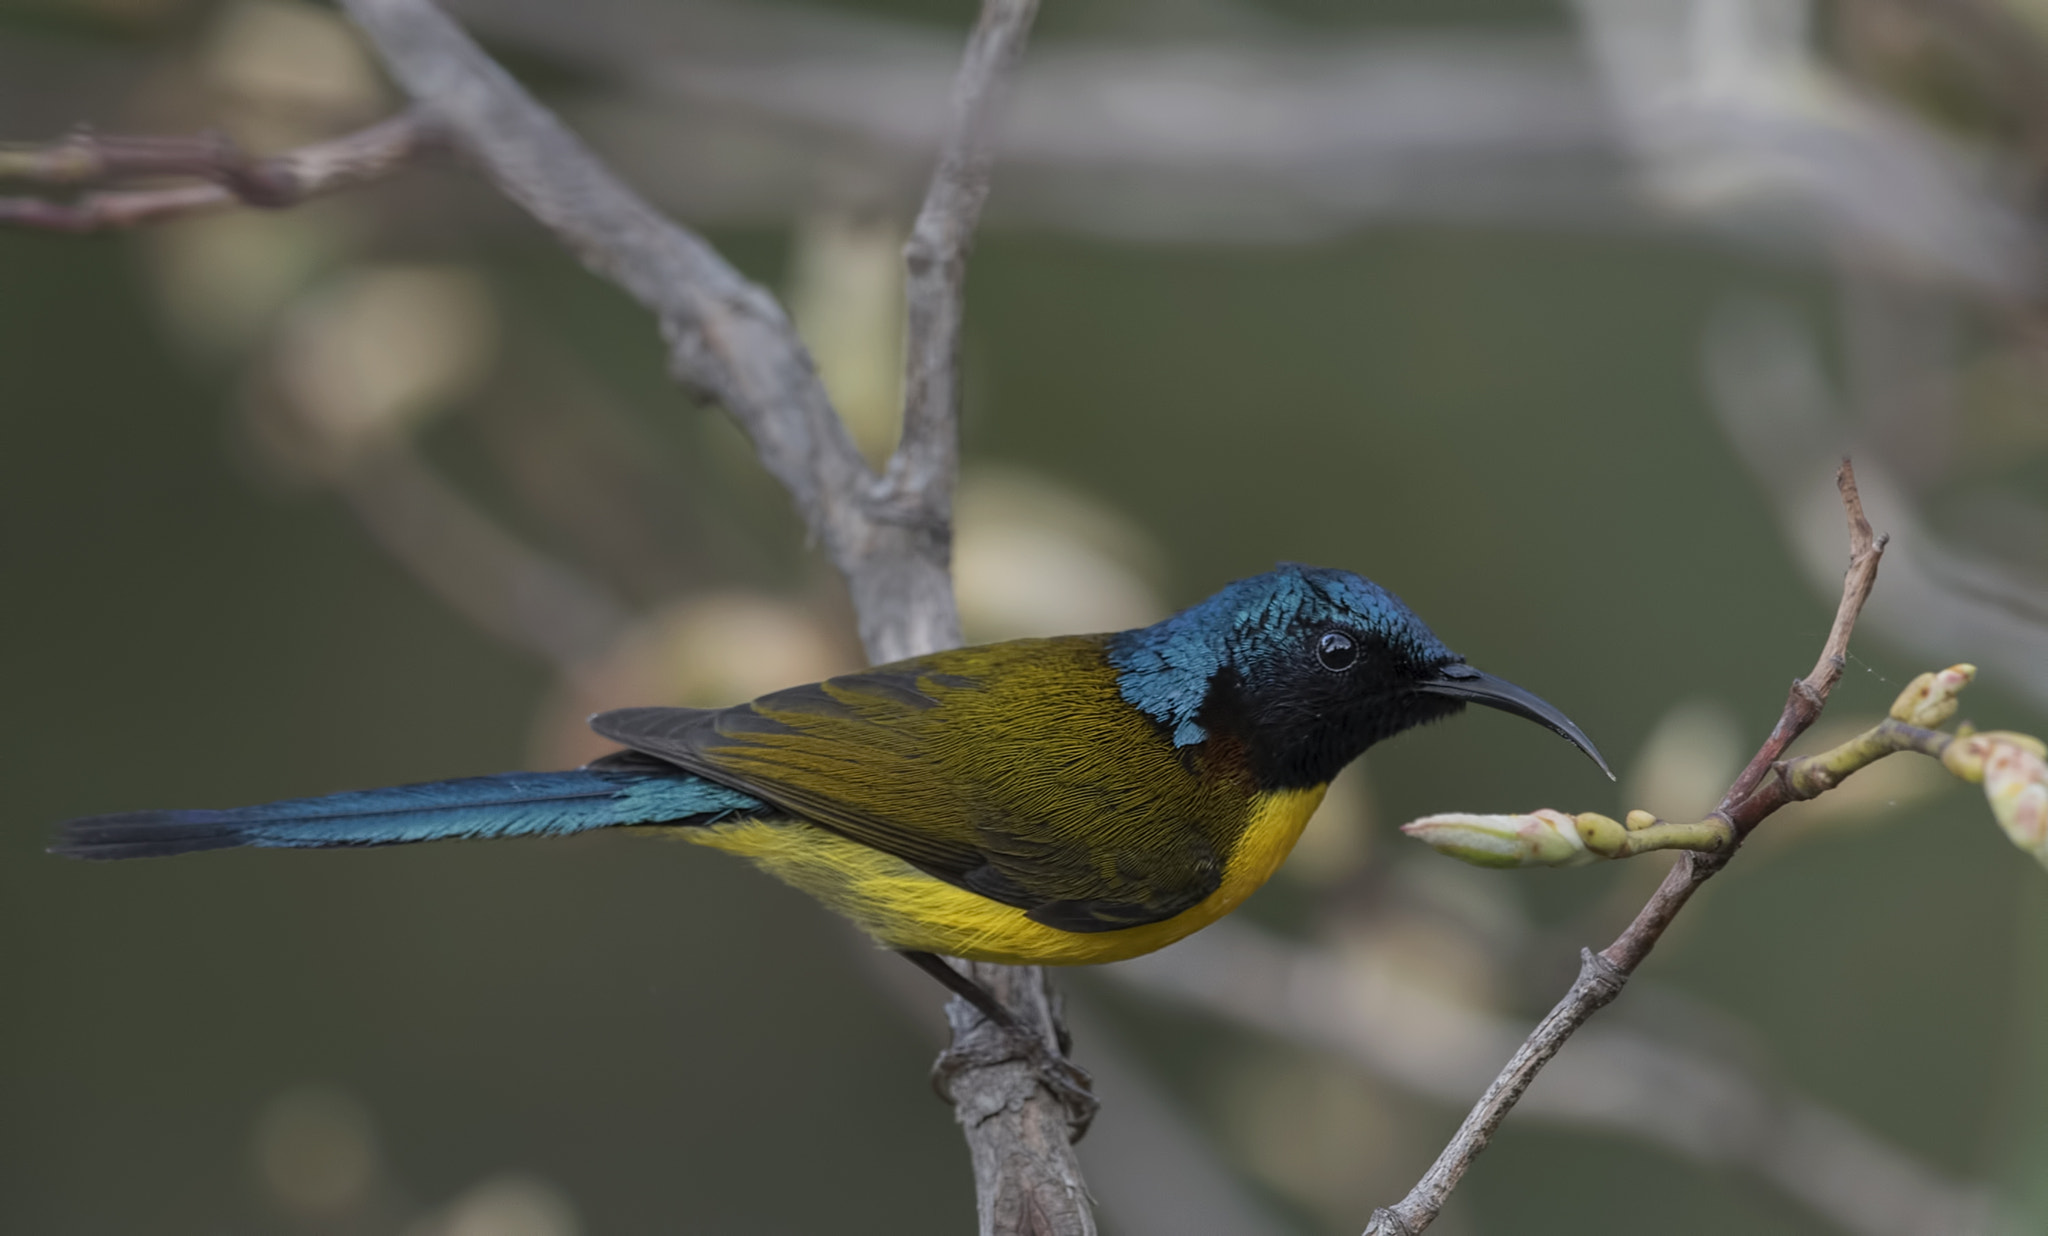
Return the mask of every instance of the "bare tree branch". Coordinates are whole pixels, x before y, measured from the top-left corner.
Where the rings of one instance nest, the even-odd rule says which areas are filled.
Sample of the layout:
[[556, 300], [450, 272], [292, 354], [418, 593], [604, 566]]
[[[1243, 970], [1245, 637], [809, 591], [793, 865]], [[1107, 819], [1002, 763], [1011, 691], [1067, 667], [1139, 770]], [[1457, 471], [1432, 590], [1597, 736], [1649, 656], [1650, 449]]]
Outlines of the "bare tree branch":
[[[1423, 1177], [1398, 1204], [1374, 1212], [1366, 1236], [1417, 1236], [1434, 1221], [1455, 1187], [1535, 1077], [1579, 1027], [1615, 997], [1695, 891], [1726, 864], [1728, 853], [1684, 853], [1626, 930], [1601, 953], [1583, 950], [1579, 975], [1563, 999], [1546, 1015], [1500, 1072]], [[1836, 478], [1850, 528], [1851, 560], [1834, 622], [1813, 672], [1795, 683], [1776, 727], [1712, 813], [1732, 827], [1735, 846], [1771, 812], [1790, 800], [1781, 777], [1765, 780], [1789, 746], [1819, 715], [1842, 670], [1850, 635], [1873, 584], [1886, 539], [1874, 536], [1863, 511], [1850, 461], [1844, 458]]]
[[[1093, 1206], [1118, 1236], [1283, 1236], [1295, 1230], [1227, 1161], [1207, 1132], [1189, 1119], [1158, 1077], [1132, 1052], [1089, 999], [1064, 999], [1064, 1015], [1086, 1041], [1094, 1091], [1103, 1097], [1103, 1114], [1080, 1147]], [[880, 953], [848, 927], [849, 954], [875, 984], [935, 1045], [951, 1037], [951, 1026], [929, 1018], [929, 982], [894, 959]], [[1161, 960], [1179, 951], [1168, 950], [1148, 956]], [[1123, 965], [1096, 971], [1114, 977]]]
[[[1754, 792], [1787, 748], [1818, 718], [1845, 665], [1849, 637], [1871, 590], [1888, 537], [1875, 537], [1863, 510], [1851, 462], [1844, 457], [1836, 478], [1849, 525], [1852, 562], [1844, 580], [1842, 597], [1821, 654], [1808, 677], [1794, 682], [1780, 717], [1766, 741], [1730, 787], [1713, 814], [1729, 821], [1739, 842], [1785, 800], [1767, 801], [1754, 798]], [[1640, 964], [1693, 892], [1725, 864], [1729, 855], [1688, 854], [1682, 857], [1632, 923], [1600, 956], [1627, 976]]]
[[[1074, 1149], [1074, 1117], [1041, 1080], [1037, 1062], [1019, 1057], [1008, 1033], [990, 1022], [964, 1000], [954, 998], [946, 1007], [953, 1041], [940, 1058], [935, 1076], [965, 1133], [976, 1183], [978, 1227], [981, 1236], [1093, 1236], [1096, 1230], [1090, 1197]], [[969, 971], [1053, 1052], [1067, 1048], [1061, 1003], [1043, 968], [974, 964]]]
[[96, 191], [67, 202], [37, 197], [0, 197], [0, 225], [80, 233], [130, 227], [176, 217], [236, 207], [284, 208], [315, 197], [388, 177], [437, 146], [437, 135], [422, 113], [409, 110], [353, 133], [265, 159], [252, 159], [221, 134], [169, 138], [109, 136], [80, 132], [44, 145], [0, 147], [0, 179], [18, 179], [58, 187], [142, 179], [195, 178], [203, 182]]
[[548, 227], [595, 272], [616, 284], [657, 315], [669, 345], [671, 369], [679, 380], [721, 404], [747, 431], [765, 467], [788, 489], [806, 523], [850, 583], [866, 649], [879, 661], [958, 644], [958, 627], [950, 589], [944, 511], [885, 492], [860, 456], [827, 397], [806, 351], [774, 298], [738, 273], [701, 238], [651, 208], [435, 6], [425, 0], [347, 0], [345, 8], [369, 37], [402, 87], [435, 117], [499, 188]]
[[[951, 499], [958, 470], [961, 327], [964, 315], [966, 258], [988, 192], [991, 161], [988, 130], [1010, 72], [1021, 56], [1038, 6], [1036, 0], [986, 0], [953, 85], [950, 123], [929, 188], [905, 249], [907, 313], [905, 399], [902, 436], [881, 483], [881, 500], [912, 524], [944, 538], [927, 549], [950, 560]], [[1043, 1084], [1034, 1063], [1004, 1058], [1015, 1050], [972, 1004], [956, 996], [946, 1010], [954, 1039], [937, 1066], [943, 1087], [967, 1135], [976, 1181], [980, 1230], [988, 1236], [1011, 1233], [1092, 1235], [1096, 1227], [1073, 1143], [1094, 1116], [1092, 1106], [1073, 1103]], [[1043, 970], [974, 963], [966, 971], [1016, 1014], [1052, 1055], [1063, 1055], [1068, 1044], [1057, 996]], [[957, 628], [940, 646], [958, 644]]]
[[1000, 91], [1022, 53], [1037, 7], [1037, 0], [1003, 0], [986, 4], [970, 41], [952, 92], [951, 121], [929, 189], [906, 246], [907, 347], [903, 433], [885, 479], [891, 492], [923, 494], [926, 502], [942, 501], [948, 514], [958, 461], [957, 428], [960, 406], [959, 359], [966, 261], [988, 192], [992, 159], [989, 129]]
[[[1036, 10], [1036, 0], [987, 0], [955, 85], [953, 125], [907, 254], [911, 271], [908, 392], [902, 443], [882, 478], [868, 469], [824, 391], [808, 354], [775, 299], [739, 274], [702, 239], [649, 207], [429, 0], [343, 0], [401, 85], [505, 193], [550, 229], [592, 269], [638, 299], [660, 320], [675, 377], [721, 404], [748, 432], [764, 465], [790, 492], [807, 524], [848, 581], [869, 657], [882, 662], [958, 645], [959, 630], [950, 581], [951, 498], [957, 465], [958, 359], [965, 256], [986, 193], [989, 162], [982, 140], [1006, 69], [1019, 57]], [[941, 1065], [975, 1164], [982, 1232], [1092, 1235], [1093, 1218], [1071, 1142], [1077, 1122], [1001, 1032], [956, 1001], [949, 1011], [956, 1039]], [[1042, 971], [978, 966], [976, 976], [1055, 1052], [1063, 1046], [1056, 1001]]]
[[[1833, 585], [1838, 551], [1834, 503], [1823, 503], [1812, 481], [1822, 464], [1855, 445], [1860, 486], [1885, 513], [1896, 539], [1886, 558], [1886, 590], [1874, 596], [1859, 622], [1895, 647], [1931, 661], [1965, 647], [1984, 670], [2040, 707], [2048, 706], [2048, 586], [2021, 562], [1991, 551], [1998, 525], [1979, 520], [1955, 526], [1932, 526], [1921, 489], [1931, 482], [1911, 480], [1912, 460], [1886, 459], [1869, 400], [1879, 392], [1926, 388], [1934, 361], [1882, 339], [1864, 338], [1872, 330], [1866, 314], [1848, 314], [1842, 324], [1851, 370], [1866, 369], [1849, 389], [1833, 380], [1813, 332], [1799, 314], [1771, 298], [1734, 298], [1718, 309], [1703, 340], [1702, 357], [1711, 407], [1748, 473], [1759, 483], [1782, 536], [1804, 576], [1817, 587]], [[1956, 395], [1915, 415], [1917, 426], [1955, 432]], [[2012, 508], [2019, 519], [2039, 524], [2048, 510], [2024, 500]], [[1944, 475], [1956, 467], [1952, 460], [1938, 466]]]
[[[1518, 1120], [1619, 1133], [1715, 1169], [1744, 1168], [1844, 1231], [1861, 1236], [1956, 1236], [1993, 1230], [1997, 1209], [1985, 1187], [1954, 1180], [1834, 1110], [1720, 1053], [1610, 1024], [1581, 1030], [1581, 1047], [1553, 1063], [1517, 1107]], [[1380, 1079], [1433, 1101], [1464, 1104], [1524, 1035], [1508, 1016], [1473, 1007], [1383, 964], [1362, 963], [1357, 954], [1300, 945], [1234, 919], [1206, 929], [1179, 946], [1104, 969], [1112, 980], [1318, 1052], [1335, 1053]]]

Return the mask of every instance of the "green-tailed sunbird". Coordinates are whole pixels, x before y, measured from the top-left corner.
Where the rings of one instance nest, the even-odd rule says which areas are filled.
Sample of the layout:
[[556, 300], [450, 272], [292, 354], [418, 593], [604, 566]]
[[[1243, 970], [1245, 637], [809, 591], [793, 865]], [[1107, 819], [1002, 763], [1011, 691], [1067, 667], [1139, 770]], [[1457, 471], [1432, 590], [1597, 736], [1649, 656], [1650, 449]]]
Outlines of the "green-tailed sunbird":
[[930, 954], [1007, 963], [1081, 964], [1127, 959], [1179, 940], [1233, 910], [1279, 868], [1334, 776], [1373, 743], [1476, 702], [1532, 719], [1570, 740], [1607, 770], [1594, 746], [1568, 718], [1533, 694], [1465, 665], [1392, 593], [1348, 571], [1282, 565], [1151, 626], [1117, 633], [1020, 640], [945, 651], [777, 692], [731, 708], [639, 707], [598, 714], [590, 724], [626, 749], [573, 771], [505, 774], [328, 795], [228, 810], [139, 811], [67, 822], [54, 852], [93, 860], [163, 855], [230, 847], [327, 847], [564, 834], [616, 827], [670, 835], [740, 855], [814, 897], [943, 979], [952, 974]]

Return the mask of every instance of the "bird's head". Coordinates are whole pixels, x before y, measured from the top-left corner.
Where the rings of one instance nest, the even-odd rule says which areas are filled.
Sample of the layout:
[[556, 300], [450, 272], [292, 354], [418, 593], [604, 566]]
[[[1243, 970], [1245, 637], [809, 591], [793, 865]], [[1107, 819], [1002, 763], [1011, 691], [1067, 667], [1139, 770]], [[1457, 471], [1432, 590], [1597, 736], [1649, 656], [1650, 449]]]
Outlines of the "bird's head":
[[1468, 666], [1392, 593], [1351, 572], [1286, 564], [1269, 573], [1232, 583], [1211, 597], [1159, 623], [1111, 636], [1110, 655], [1122, 697], [1168, 730], [1176, 746], [1192, 746], [1220, 733], [1241, 741], [1262, 789], [1296, 788], [1325, 783], [1373, 743], [1412, 727], [1456, 713], [1468, 702], [1484, 704], [1536, 721], [1570, 740], [1608, 772], [1592, 742], [1562, 713], [1527, 691]]

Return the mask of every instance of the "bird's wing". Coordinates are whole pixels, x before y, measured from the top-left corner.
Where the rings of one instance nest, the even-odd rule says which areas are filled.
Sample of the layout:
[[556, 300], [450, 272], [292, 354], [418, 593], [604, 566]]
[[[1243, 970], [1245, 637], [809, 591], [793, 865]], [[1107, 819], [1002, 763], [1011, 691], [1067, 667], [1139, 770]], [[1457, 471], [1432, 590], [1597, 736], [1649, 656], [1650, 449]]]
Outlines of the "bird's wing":
[[1154, 723], [1121, 700], [1099, 636], [1020, 641], [938, 654], [764, 696], [751, 704], [720, 710], [637, 708], [600, 714], [591, 725], [607, 737], [764, 799], [826, 828], [899, 857], [942, 879], [1019, 908], [1046, 924], [1073, 931], [1112, 930], [1170, 918], [1213, 892], [1250, 798], [1240, 780], [1196, 767], [1201, 755], [1175, 749]]

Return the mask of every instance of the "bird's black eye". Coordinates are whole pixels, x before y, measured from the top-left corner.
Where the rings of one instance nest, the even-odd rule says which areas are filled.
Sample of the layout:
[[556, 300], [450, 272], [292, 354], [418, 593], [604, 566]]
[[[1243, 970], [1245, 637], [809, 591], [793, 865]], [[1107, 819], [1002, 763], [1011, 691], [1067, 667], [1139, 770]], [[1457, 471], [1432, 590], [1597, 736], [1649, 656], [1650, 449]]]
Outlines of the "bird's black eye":
[[1322, 634], [1316, 642], [1316, 651], [1321, 664], [1330, 671], [1340, 672], [1349, 668], [1357, 659], [1357, 648], [1352, 638], [1342, 632], [1330, 631]]

